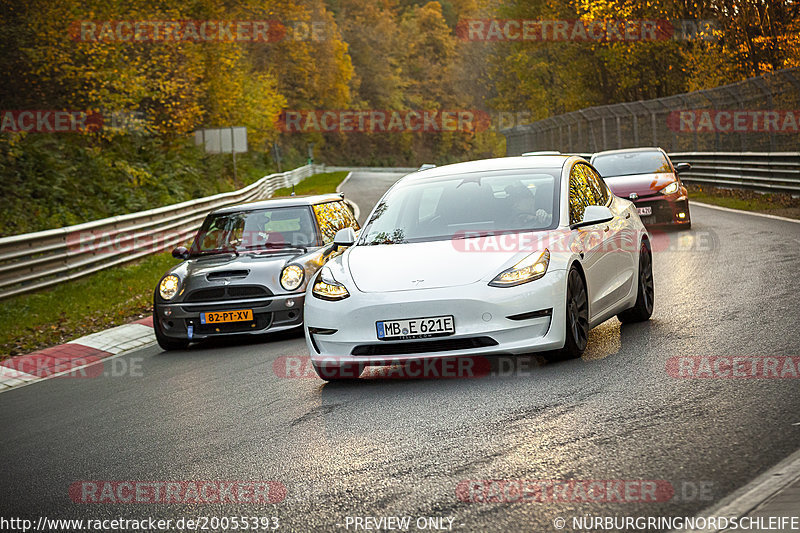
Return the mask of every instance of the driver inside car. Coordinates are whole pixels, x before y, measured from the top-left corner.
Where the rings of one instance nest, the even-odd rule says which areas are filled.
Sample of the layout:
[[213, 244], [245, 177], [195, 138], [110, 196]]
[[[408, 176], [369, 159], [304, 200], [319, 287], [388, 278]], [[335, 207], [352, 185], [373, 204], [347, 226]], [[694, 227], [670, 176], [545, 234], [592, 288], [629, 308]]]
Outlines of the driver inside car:
[[519, 183], [515, 183], [505, 187], [505, 192], [510, 202], [510, 220], [513, 228], [532, 226], [538, 228], [543, 228], [549, 226], [552, 219], [552, 215], [542, 208], [536, 208], [534, 193], [527, 187]]

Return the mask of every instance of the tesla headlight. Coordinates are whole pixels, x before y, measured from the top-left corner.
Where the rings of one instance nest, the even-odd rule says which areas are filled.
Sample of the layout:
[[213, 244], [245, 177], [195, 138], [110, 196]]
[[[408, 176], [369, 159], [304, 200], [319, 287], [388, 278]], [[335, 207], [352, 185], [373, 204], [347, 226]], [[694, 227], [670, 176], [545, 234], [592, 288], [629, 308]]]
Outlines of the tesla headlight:
[[678, 191], [679, 187], [679, 185], [677, 181], [675, 181], [658, 191], [662, 194], [667, 195], [672, 194]]
[[333, 301], [342, 300], [349, 297], [349, 293], [345, 287], [334, 279], [331, 272], [327, 267], [323, 267], [318, 278], [313, 287], [312, 294], [316, 297], [325, 300]]
[[159, 295], [165, 300], [171, 300], [178, 293], [180, 282], [178, 275], [171, 274], [164, 277], [159, 284]]
[[302, 283], [304, 278], [304, 271], [302, 267], [293, 264], [285, 267], [281, 273], [280, 282], [282, 287], [287, 290], [290, 291], [296, 290]]
[[547, 248], [540, 254], [535, 253], [526, 257], [512, 267], [501, 273], [489, 283], [490, 286], [499, 287], [508, 287], [523, 284], [541, 278], [546, 272], [549, 264], [550, 254]]

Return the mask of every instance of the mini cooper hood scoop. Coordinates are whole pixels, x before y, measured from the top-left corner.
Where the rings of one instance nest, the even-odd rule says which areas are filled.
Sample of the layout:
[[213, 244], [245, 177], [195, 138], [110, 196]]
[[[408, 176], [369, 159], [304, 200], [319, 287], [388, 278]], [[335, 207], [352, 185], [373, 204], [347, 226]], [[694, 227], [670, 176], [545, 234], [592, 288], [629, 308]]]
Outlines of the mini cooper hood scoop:
[[348, 265], [355, 284], [362, 292], [384, 292], [436, 288], [453, 287], [474, 283], [489, 275], [493, 276], [499, 273], [502, 266], [519, 252], [513, 251], [478, 251], [473, 244], [468, 242], [482, 239], [462, 239], [417, 243], [384, 245], [358, 246], [352, 248], [347, 256]]
[[186, 263], [187, 275], [191, 277], [198, 276], [204, 276], [210, 281], [228, 279], [232, 280], [243, 279], [255, 271], [264, 271], [272, 269], [280, 269], [300, 253], [294, 252], [292, 253], [256, 254], [244, 253], [237, 256], [233, 254], [225, 254], [204, 256], [197, 258], [189, 259]]

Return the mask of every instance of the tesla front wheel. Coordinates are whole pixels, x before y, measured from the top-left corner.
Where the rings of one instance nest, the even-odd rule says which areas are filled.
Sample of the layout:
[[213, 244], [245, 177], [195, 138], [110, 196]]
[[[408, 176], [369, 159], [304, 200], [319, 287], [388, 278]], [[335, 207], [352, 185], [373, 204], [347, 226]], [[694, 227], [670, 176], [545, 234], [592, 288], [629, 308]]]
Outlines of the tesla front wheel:
[[649, 247], [642, 242], [639, 258], [638, 287], [637, 297], [635, 305], [631, 308], [617, 315], [619, 319], [622, 323], [628, 323], [644, 321], [648, 320], [652, 314], [654, 301], [654, 283], [652, 269], [652, 256]]
[[580, 357], [587, 346], [589, 329], [588, 320], [588, 297], [585, 283], [577, 268], [573, 266], [570, 270], [567, 278], [566, 323], [565, 345], [559, 353], [557, 359], [571, 359]]

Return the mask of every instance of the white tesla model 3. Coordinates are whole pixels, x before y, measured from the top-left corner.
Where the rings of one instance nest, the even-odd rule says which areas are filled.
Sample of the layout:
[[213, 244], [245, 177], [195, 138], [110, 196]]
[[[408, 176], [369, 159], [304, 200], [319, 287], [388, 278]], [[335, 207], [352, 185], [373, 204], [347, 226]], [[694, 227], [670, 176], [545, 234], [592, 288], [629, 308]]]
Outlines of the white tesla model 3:
[[411, 173], [395, 183], [375, 206], [358, 238], [350, 228], [338, 232], [333, 246], [347, 249], [323, 267], [309, 284], [305, 304], [305, 335], [312, 363], [320, 377], [329, 380], [357, 378], [365, 366], [400, 363], [418, 359], [547, 351], [561, 358], [578, 357], [586, 347], [589, 329], [616, 315], [624, 322], [648, 320], [653, 311], [653, 282], [650, 238], [631, 202], [613, 195], [593, 167], [579, 156], [539, 155], [491, 159], [444, 166]]

